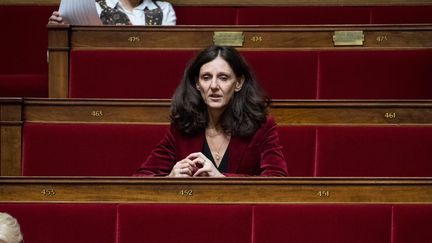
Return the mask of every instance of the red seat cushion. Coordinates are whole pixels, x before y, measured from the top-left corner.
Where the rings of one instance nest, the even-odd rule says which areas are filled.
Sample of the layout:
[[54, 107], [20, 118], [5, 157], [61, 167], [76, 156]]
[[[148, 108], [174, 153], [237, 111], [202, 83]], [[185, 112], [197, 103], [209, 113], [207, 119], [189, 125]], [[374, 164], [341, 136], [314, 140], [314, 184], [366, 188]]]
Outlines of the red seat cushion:
[[317, 176], [357, 176], [380, 177], [428, 177], [432, 176], [432, 155], [430, 150], [432, 143], [432, 127], [425, 126], [421, 127], [409, 126], [411, 127], [322, 127], [318, 128], [317, 141]]
[[58, 8], [58, 6], [17, 5], [0, 4], [0, 23], [9, 23], [2, 25], [0, 44], [0, 51], [1, 55], [0, 62], [0, 97], [48, 97], [48, 69], [47, 56], [48, 42], [46, 25], [53, 10]]
[[316, 87], [317, 71], [317, 52], [299, 51], [260, 51], [242, 51], [242, 53], [256, 75], [261, 85], [270, 96], [274, 99], [315, 99], [317, 86]]
[[69, 96], [73, 98], [171, 98], [177, 86], [180, 82], [185, 68], [188, 62], [194, 55], [196, 51], [155, 51], [151, 50], [141, 51], [105, 51], [72, 51], [70, 58], [70, 92]]
[[353, 243], [364, 243], [362, 242], [375, 243], [390, 242], [391, 216], [391, 210], [390, 206], [378, 205], [259, 205], [254, 208], [253, 242], [257, 243], [288, 242], [304, 243], [321, 242], [344, 243], [348, 242]]
[[[195, 51], [172, 51], [72, 51], [71, 56], [70, 97], [79, 98], [171, 98], [174, 91], [180, 81], [186, 65], [194, 55]], [[262, 85], [272, 98], [316, 98], [316, 82], [317, 56], [315, 52], [292, 52], [288, 51], [278, 52], [256, 51], [244, 51], [243, 54], [254, 70]]]
[[[0, 38], [0, 51], [2, 58], [0, 58], [0, 74], [32, 74], [47, 75], [47, 54], [48, 42], [46, 25], [49, 17], [58, 6], [39, 6], [35, 4], [29, 5], [0, 5], [0, 22], [9, 24], [2, 25], [2, 38]], [[20, 15], [20, 19], [15, 17]]]
[[432, 205], [395, 205], [393, 215], [394, 213], [393, 222], [393, 232], [394, 243], [409, 243], [413, 242], [420, 243], [428, 243], [432, 242], [432, 233], [431, 229], [432, 221]]
[[25, 242], [64, 243], [74, 243], [78, 242], [85, 243], [92, 243], [97, 242], [112, 243], [116, 243], [116, 205], [108, 204], [50, 204], [0, 204], [0, 212], [7, 212], [16, 218], [20, 225]]
[[25, 123], [23, 130], [23, 175], [30, 176], [42, 175], [49, 176], [128, 176], [133, 174], [138, 167], [160, 140], [169, 127], [165, 125], [124, 125], [118, 124], [114, 125], [92, 124], [55, 124]]
[[316, 131], [315, 127], [289, 126], [279, 126], [278, 131], [280, 143], [282, 145], [283, 149], [284, 156], [287, 162], [289, 176], [314, 176], [315, 168], [315, 147]]
[[277, 6], [279, 7], [239, 7], [238, 18], [238, 24], [243, 25], [281, 25], [304, 24], [368, 24], [369, 22], [370, 9], [368, 7], [330, 6], [310, 6], [306, 7], [302, 6], [297, 6], [283, 7]]
[[320, 53], [319, 92], [319, 99], [428, 99], [432, 98], [432, 74], [431, 70], [432, 64], [432, 50], [402, 51], [329, 51]]
[[[235, 25], [237, 20], [237, 8], [233, 7], [204, 6], [174, 6], [176, 14], [177, 20], [177, 25]], [[205, 18], [202, 17], [205, 16]]]
[[12, 75], [0, 75], [0, 97], [48, 97], [48, 78], [46, 74], [16, 74]]
[[174, 242], [179, 243], [202, 242], [251, 243], [252, 213], [251, 205], [188, 205], [182, 204], [168, 205], [124, 204], [119, 206], [118, 213], [118, 218], [119, 232], [118, 243], [147, 242], [145, 243]]
[[372, 8], [371, 17], [371, 24], [399, 24], [422, 23], [432, 23], [432, 5], [425, 5], [421, 6], [379, 6]]

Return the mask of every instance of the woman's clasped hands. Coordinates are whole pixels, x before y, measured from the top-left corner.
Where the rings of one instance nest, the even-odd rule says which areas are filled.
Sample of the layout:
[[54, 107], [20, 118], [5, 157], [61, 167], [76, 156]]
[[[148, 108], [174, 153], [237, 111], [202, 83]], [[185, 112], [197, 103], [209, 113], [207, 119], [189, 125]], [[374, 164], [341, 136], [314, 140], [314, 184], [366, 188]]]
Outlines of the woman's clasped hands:
[[168, 177], [225, 177], [215, 166], [212, 161], [209, 160], [204, 154], [200, 152], [196, 152], [189, 155], [184, 159], [179, 161], [175, 164]]

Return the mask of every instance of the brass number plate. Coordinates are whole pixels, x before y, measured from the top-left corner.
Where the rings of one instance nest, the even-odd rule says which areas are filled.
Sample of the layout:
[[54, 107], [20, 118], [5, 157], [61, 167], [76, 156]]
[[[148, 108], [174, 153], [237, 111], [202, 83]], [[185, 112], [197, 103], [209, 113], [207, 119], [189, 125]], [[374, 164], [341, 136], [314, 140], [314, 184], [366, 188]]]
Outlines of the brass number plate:
[[243, 32], [214, 32], [213, 40], [214, 44], [218, 45], [231, 46], [235, 46], [239, 47], [243, 46], [244, 41], [244, 37]]
[[364, 35], [363, 31], [335, 31], [333, 37], [334, 46], [363, 46], [364, 39]]

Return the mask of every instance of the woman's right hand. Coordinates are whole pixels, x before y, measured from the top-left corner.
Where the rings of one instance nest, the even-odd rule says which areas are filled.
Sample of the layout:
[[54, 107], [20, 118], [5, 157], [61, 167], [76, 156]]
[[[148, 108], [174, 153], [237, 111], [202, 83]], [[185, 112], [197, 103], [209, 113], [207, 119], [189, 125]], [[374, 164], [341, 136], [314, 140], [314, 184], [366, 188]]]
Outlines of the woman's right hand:
[[64, 24], [62, 17], [61, 17], [59, 12], [58, 11], [54, 11], [50, 17], [49, 20], [48, 24]]
[[195, 172], [197, 169], [195, 162], [188, 158], [186, 158], [182, 160], [177, 162], [172, 169], [169, 175], [166, 176], [168, 177], [192, 177]]

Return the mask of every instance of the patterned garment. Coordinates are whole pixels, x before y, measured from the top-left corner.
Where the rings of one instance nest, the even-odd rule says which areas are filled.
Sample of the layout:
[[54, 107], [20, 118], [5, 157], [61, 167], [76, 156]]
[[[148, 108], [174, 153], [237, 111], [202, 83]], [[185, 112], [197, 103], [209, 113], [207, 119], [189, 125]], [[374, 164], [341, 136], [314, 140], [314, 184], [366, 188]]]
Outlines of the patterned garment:
[[157, 7], [156, 9], [150, 10], [146, 8], [144, 11], [145, 15], [146, 26], [147, 25], [160, 25], [162, 24], [163, 14], [162, 10], [159, 5], [155, 2], [154, 2]]
[[[101, 21], [105, 25], [132, 25], [127, 15], [116, 8], [112, 8], [107, 5], [105, 0], [94, 0], [99, 4], [102, 9], [100, 16]], [[145, 19], [146, 25], [162, 25], [163, 14], [162, 10], [158, 4], [155, 2], [153, 3], [158, 7], [154, 10], [144, 9]]]

